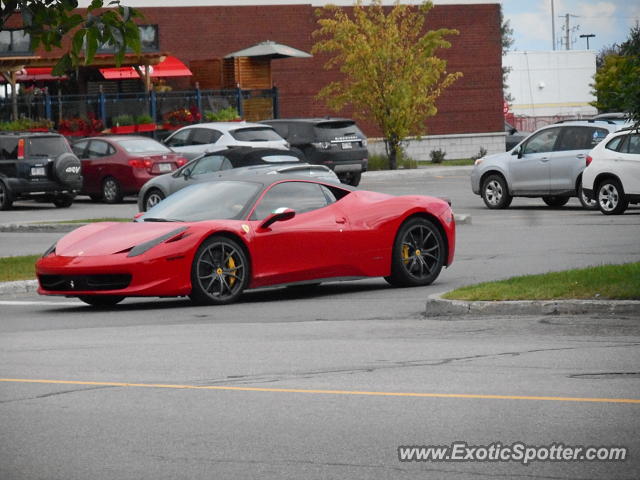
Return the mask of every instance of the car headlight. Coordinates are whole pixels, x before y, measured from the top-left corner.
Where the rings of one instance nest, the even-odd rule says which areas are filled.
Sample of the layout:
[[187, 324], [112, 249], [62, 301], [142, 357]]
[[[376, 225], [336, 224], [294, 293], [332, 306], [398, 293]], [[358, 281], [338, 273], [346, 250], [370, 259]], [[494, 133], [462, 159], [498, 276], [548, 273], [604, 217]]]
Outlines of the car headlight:
[[181, 227], [159, 237], [136, 246], [131, 249], [127, 255], [127, 257], [132, 257], [140, 255], [146, 252], [152, 248], [162, 243], [166, 242], [170, 240], [178, 240], [184, 236], [184, 232], [189, 228], [187, 227]]
[[475, 160], [474, 165], [478, 166], [479, 165], [483, 163], [484, 159], [485, 158], [480, 158]]

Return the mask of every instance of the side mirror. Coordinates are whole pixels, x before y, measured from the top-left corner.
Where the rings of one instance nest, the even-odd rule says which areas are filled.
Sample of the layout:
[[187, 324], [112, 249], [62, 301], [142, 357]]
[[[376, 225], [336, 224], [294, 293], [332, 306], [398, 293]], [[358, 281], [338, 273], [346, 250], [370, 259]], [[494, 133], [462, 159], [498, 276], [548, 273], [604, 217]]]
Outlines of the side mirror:
[[192, 170], [190, 169], [192, 168], [186, 168], [182, 171], [182, 175], [184, 178], [186, 180], [191, 177]]
[[277, 209], [268, 216], [267, 216], [263, 222], [260, 226], [261, 229], [266, 229], [274, 223], [276, 222], [289, 220], [295, 217], [296, 212], [289, 208], [283, 207]]
[[509, 130], [509, 134], [513, 135], [513, 134], [517, 133], [517, 129], [516, 128], [512, 128]]
[[515, 153], [519, 159], [523, 157], [523, 148], [522, 146], [518, 146], [514, 151], [514, 155]]

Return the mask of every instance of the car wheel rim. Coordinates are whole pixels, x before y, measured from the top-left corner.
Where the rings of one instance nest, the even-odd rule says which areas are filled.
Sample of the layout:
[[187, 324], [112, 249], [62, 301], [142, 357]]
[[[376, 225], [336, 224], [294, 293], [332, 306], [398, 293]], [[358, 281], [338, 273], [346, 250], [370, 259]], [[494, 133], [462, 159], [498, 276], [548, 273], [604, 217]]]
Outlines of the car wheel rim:
[[0, 205], [3, 205], [5, 201], [6, 194], [4, 186], [1, 183], [0, 186]]
[[112, 180], [108, 180], [104, 182], [103, 193], [104, 198], [108, 201], [111, 201], [115, 199], [117, 194], [117, 187], [114, 181]]
[[441, 248], [438, 239], [432, 230], [426, 226], [422, 225], [417, 225], [406, 232], [403, 239], [401, 252], [402, 260], [402, 264], [409, 275], [419, 279], [427, 277], [436, 269], [439, 263], [440, 253]]
[[503, 194], [502, 187], [498, 181], [493, 180], [486, 185], [485, 192], [486, 198], [489, 203], [493, 205], [497, 205], [500, 201]]
[[237, 294], [242, 288], [246, 269], [243, 260], [243, 255], [234, 247], [224, 242], [218, 242], [209, 246], [203, 251], [198, 259], [197, 268], [198, 280], [203, 291], [211, 297], [220, 300], [225, 300]]
[[147, 206], [147, 210], [153, 207], [159, 203], [163, 198], [158, 194], [157, 193], [153, 193], [148, 196], [147, 203], [146, 208]]
[[599, 194], [599, 202], [602, 209], [606, 211], [611, 211], [615, 209], [619, 201], [619, 197], [617, 189], [611, 184], [606, 184], [601, 187]]

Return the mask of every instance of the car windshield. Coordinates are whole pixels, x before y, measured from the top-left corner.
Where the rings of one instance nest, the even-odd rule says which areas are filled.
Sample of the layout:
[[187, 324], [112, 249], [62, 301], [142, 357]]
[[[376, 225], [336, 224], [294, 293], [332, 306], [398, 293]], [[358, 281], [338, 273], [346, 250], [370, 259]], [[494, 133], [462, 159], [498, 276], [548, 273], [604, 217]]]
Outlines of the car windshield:
[[115, 141], [128, 153], [140, 154], [138, 153], [168, 153], [172, 152], [168, 147], [152, 139], [138, 138], [134, 138], [130, 139], [119, 139]]
[[240, 219], [263, 187], [260, 183], [241, 181], [214, 181], [193, 185], [185, 188], [170, 196], [149, 210], [136, 220], [149, 222], [168, 221], [181, 221], [190, 222], [210, 220], [233, 219]]
[[37, 137], [27, 138], [27, 151], [30, 156], [41, 156], [56, 157], [59, 155], [70, 151], [67, 142], [63, 137], [55, 136], [49, 137]]
[[281, 141], [283, 140], [271, 127], [252, 127], [248, 128], [244, 128], [232, 131], [230, 133], [237, 141]]

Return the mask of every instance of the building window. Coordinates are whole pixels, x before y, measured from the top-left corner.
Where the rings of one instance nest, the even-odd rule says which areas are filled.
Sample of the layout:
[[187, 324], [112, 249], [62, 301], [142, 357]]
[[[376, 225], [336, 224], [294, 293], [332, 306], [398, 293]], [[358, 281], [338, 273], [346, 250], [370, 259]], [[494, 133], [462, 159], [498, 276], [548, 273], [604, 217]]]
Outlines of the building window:
[[32, 53], [30, 35], [23, 30], [0, 30], [0, 54], [7, 55], [30, 54]]
[[[141, 47], [141, 52], [155, 52], [159, 51], [159, 40], [158, 25], [137, 25], [140, 33]], [[100, 46], [97, 53], [114, 53], [115, 49], [111, 44], [107, 43]]]

